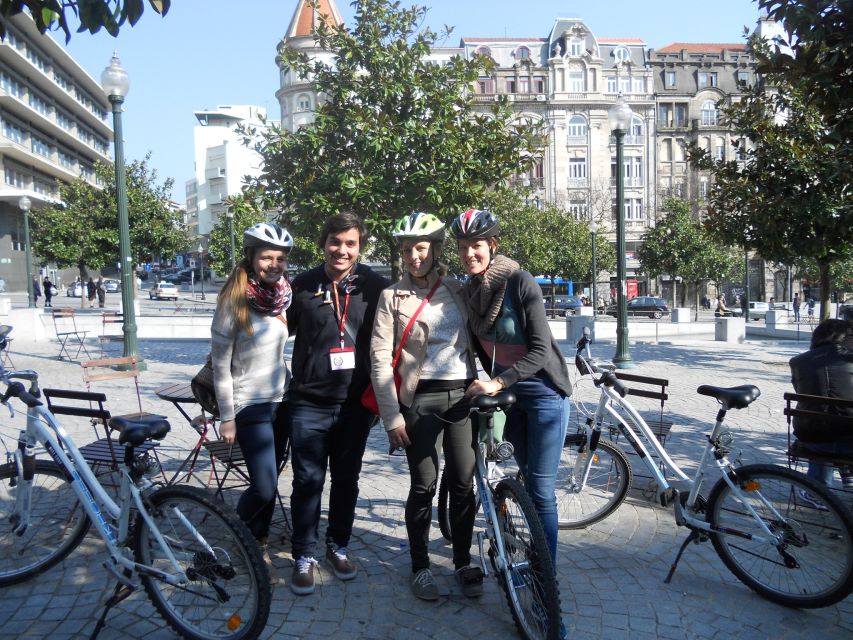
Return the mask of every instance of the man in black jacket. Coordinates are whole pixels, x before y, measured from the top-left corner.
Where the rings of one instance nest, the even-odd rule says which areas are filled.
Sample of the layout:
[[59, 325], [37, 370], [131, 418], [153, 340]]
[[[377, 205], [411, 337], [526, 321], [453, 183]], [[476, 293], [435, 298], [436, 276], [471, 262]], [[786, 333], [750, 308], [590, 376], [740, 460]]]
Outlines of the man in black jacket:
[[293, 375], [289, 390], [290, 437], [293, 484], [290, 507], [293, 521], [292, 552], [294, 568], [290, 589], [299, 596], [314, 592], [314, 568], [323, 488], [328, 464], [331, 482], [325, 557], [334, 573], [341, 581], [356, 577], [356, 569], [347, 552], [358, 494], [358, 481], [367, 438], [375, 417], [361, 406], [360, 398], [369, 381], [370, 359], [369, 349], [374, 317], [380, 293], [390, 282], [356, 260], [367, 238], [366, 228], [354, 213], [341, 213], [329, 219], [324, 226], [319, 243], [324, 252], [324, 263], [298, 276], [292, 283], [293, 301], [287, 311], [288, 328], [295, 339], [291, 368]]
[[[853, 400], [853, 323], [844, 320], [828, 319], [820, 323], [814, 330], [809, 351], [790, 359], [793, 385], [797, 393]], [[794, 417], [794, 433], [801, 447], [816, 454], [832, 456], [853, 457], [853, 428], [846, 429], [832, 423], [805, 417]], [[853, 409], [832, 407], [824, 405], [800, 402], [796, 408], [853, 417]], [[827, 485], [831, 482], [832, 467], [813, 462], [809, 466], [808, 475]]]

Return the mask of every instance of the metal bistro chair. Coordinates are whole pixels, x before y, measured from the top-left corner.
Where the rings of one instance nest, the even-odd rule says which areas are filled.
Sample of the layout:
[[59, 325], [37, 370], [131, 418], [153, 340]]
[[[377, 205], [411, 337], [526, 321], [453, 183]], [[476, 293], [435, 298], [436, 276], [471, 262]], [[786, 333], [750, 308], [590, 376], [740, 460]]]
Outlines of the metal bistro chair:
[[[58, 356], [60, 360], [67, 356], [69, 360], [77, 360], [81, 352], [85, 352], [87, 358], [91, 359], [91, 355], [85, 345], [85, 340], [88, 332], [79, 330], [76, 323], [75, 312], [72, 308], [58, 308], [52, 310], [52, 315], [56, 337], [60, 344], [60, 348]], [[77, 350], [73, 358], [70, 353], [69, 347]]]
[[11, 358], [10, 349], [10, 344], [12, 340], [9, 336], [13, 328], [11, 325], [0, 325], [0, 354], [3, 354], [0, 358], [0, 363], [7, 364], [11, 369], [15, 369], [15, 366]]

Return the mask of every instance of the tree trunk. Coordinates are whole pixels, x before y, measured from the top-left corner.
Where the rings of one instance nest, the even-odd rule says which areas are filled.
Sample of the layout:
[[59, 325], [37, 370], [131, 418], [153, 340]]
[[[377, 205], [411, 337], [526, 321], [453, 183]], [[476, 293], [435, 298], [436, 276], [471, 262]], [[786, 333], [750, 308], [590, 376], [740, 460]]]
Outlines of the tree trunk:
[[698, 312], [699, 312], [700, 302], [699, 292], [700, 286], [700, 281], [694, 281], [694, 298], [695, 308], [694, 321], [698, 321], [699, 317]]
[[820, 316], [820, 320], [822, 321], [830, 318], [830, 290], [831, 286], [830, 275], [830, 265], [829, 261], [823, 260], [818, 260], [821, 294], [820, 305], [821, 303]]
[[88, 279], [88, 271], [86, 265], [82, 262], [78, 263], [78, 268], [80, 275], [81, 291], [80, 304], [80, 308], [84, 310], [87, 297], [86, 283]]

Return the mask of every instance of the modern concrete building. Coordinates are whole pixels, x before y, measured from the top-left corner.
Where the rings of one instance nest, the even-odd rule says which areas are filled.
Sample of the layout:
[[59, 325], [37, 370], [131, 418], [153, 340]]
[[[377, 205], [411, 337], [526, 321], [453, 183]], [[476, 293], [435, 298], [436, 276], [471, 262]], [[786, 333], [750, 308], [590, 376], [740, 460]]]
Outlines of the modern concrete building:
[[[6, 20], [7, 36], [0, 43], [0, 181], [0, 278], [5, 279], [7, 291], [26, 289], [23, 217], [18, 204], [22, 196], [27, 195], [32, 203], [31, 218], [38, 215], [38, 209], [46, 204], [57, 202], [60, 184], [81, 178], [95, 184], [94, 166], [98, 161], [110, 163], [109, 149], [113, 136], [109, 117], [110, 104], [100, 85], [50, 37], [39, 33], [29, 16], [21, 14]], [[57, 273], [33, 255], [33, 274], [43, 268], [55, 281]], [[73, 277], [75, 271], [69, 270], [63, 280]]]
[[[257, 152], [243, 144], [242, 136], [238, 129], [241, 125], [255, 128], [260, 131], [267, 127], [266, 109], [251, 105], [220, 105], [215, 109], [194, 112], [198, 122], [194, 129], [194, 153], [195, 177], [186, 182], [186, 218], [189, 237], [206, 237], [226, 211], [225, 198], [240, 193], [245, 175], [259, 175], [261, 158]], [[202, 239], [202, 244], [206, 245], [206, 240]]]

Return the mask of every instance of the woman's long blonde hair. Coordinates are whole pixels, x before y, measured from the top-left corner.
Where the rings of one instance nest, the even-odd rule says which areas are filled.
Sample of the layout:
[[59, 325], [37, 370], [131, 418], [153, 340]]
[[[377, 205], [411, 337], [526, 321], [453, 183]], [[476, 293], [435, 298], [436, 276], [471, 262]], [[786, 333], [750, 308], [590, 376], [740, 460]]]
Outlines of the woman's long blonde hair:
[[251, 324], [247, 294], [248, 281], [252, 271], [250, 266], [254, 251], [249, 250], [243, 259], [235, 266], [217, 297], [217, 308], [230, 308], [239, 326], [248, 335], [253, 335], [253, 329]]

